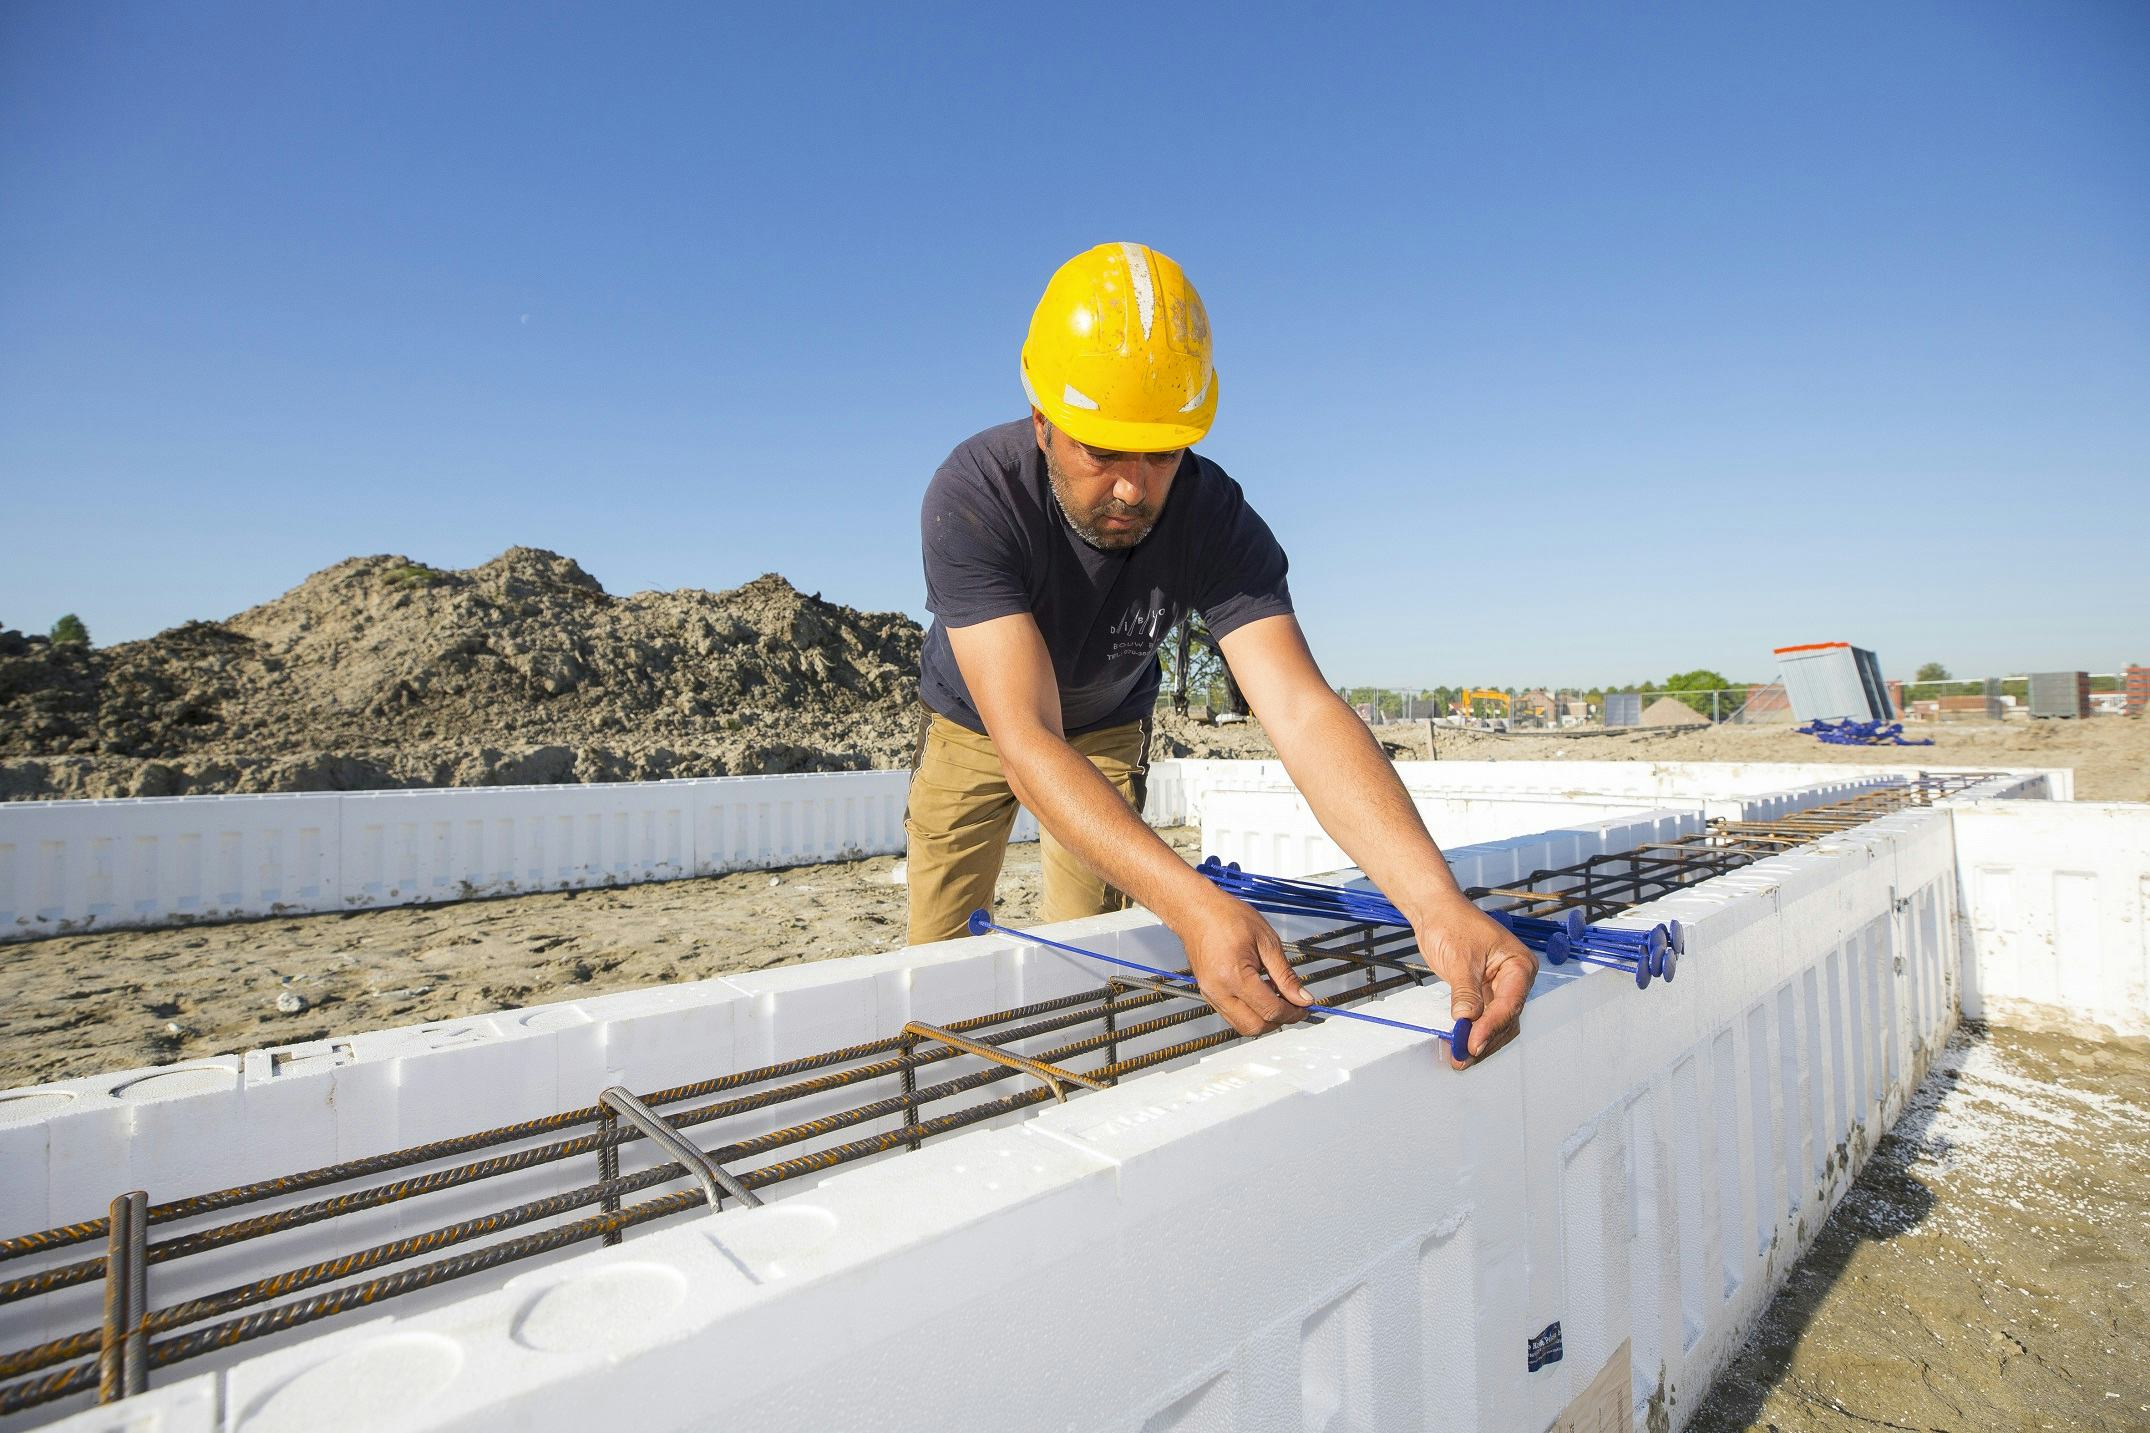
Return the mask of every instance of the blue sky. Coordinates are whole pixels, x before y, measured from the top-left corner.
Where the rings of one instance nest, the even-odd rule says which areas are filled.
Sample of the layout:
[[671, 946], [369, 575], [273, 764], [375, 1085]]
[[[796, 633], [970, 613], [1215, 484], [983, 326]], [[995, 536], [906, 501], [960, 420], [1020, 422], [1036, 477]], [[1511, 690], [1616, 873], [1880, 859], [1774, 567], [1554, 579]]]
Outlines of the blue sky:
[[1703, 666], [1761, 679], [1773, 645], [1848, 638], [1898, 672], [1935, 657], [1962, 673], [2150, 661], [2150, 8], [2133, 3], [1393, 7], [794, 7], [9, 3], [0, 22], [0, 622], [37, 631], [72, 609], [106, 642], [245, 607], [354, 552], [466, 567], [518, 542], [573, 554], [611, 589], [732, 586], [770, 569], [849, 604], [922, 613], [916, 502], [937, 460], [971, 431], [1022, 412], [1015, 354], [1038, 290], [1066, 255], [1107, 239], [1147, 241], [1184, 264], [1212, 312], [1223, 400], [1207, 451], [1238, 477], [1287, 545], [1301, 615], [1334, 681], [1591, 684]]

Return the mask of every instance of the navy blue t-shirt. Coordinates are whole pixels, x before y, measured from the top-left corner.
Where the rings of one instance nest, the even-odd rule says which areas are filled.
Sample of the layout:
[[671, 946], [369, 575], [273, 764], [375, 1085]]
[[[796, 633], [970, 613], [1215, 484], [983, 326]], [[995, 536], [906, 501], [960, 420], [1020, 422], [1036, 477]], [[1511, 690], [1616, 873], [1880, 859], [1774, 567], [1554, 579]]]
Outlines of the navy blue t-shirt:
[[1291, 612], [1286, 557], [1268, 527], [1221, 468], [1191, 451], [1184, 456], [1159, 519], [1145, 539], [1129, 550], [1099, 551], [1074, 533], [1057, 503], [1028, 417], [983, 431], [956, 448], [935, 473], [923, 501], [922, 528], [927, 605], [936, 618], [923, 645], [921, 696], [928, 706], [974, 732], [985, 731], [952, 652], [946, 631], [1026, 611], [1034, 616], [1052, 661], [1060, 692], [1064, 734], [1073, 735], [1136, 720], [1151, 711], [1161, 676], [1156, 654], [1164, 636], [1191, 608], [1219, 638], [1253, 620]]

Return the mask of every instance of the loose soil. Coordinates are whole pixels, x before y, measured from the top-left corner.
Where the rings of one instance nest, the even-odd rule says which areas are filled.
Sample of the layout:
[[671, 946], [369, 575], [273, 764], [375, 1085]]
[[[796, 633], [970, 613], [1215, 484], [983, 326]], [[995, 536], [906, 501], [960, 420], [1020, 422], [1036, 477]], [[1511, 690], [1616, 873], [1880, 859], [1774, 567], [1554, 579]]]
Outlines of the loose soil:
[[1848, 1433], [1852, 1430], [2106, 1430], [2127, 1433], [2150, 1429], [2150, 1046], [1968, 1025], [1955, 1036], [1744, 1347], [1687, 1426], [1690, 1433]]
[[191, 622], [149, 639], [99, 649], [0, 632], [0, 794], [12, 799], [577, 782], [861, 768], [902, 764], [913, 736], [921, 631], [906, 615], [860, 612], [798, 591], [773, 573], [729, 592], [678, 591], [612, 596], [568, 557], [518, 547], [469, 571], [436, 570], [398, 556], [355, 558], [316, 574], [285, 595], [220, 622]]
[[[899, 861], [886, 857], [592, 891], [548, 893], [425, 907], [403, 907], [221, 925], [94, 933], [0, 946], [0, 985], [10, 996], [0, 1013], [0, 1088], [208, 1056], [893, 948], [904, 944], [907, 892], [893, 877]], [[1040, 895], [1039, 846], [1010, 846], [994, 908], [1017, 924], [1035, 919]], [[1160, 833], [1183, 855], [1198, 860], [1199, 831], [1184, 827]]]
[[[193, 621], [146, 640], [95, 648], [0, 629], [0, 800], [574, 783], [905, 766], [915, 743], [921, 627], [902, 613], [867, 613], [800, 592], [774, 573], [727, 592], [659, 591], [614, 597], [569, 557], [517, 547], [472, 570], [434, 569], [398, 556], [356, 557], [316, 574], [280, 597], [219, 622]], [[1231, 754], [1241, 744], [1228, 729], [1170, 722], [1160, 749], [1171, 755]]]

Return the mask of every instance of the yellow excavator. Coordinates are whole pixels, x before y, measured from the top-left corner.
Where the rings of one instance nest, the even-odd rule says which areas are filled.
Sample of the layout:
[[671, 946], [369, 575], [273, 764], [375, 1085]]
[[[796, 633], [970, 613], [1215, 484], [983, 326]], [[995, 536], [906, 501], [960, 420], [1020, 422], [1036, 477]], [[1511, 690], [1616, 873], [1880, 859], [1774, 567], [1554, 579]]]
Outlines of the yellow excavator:
[[1490, 689], [1465, 689], [1459, 694], [1466, 715], [1476, 715], [1475, 704], [1482, 700], [1500, 703], [1501, 715], [1512, 716], [1512, 700], [1506, 692]]

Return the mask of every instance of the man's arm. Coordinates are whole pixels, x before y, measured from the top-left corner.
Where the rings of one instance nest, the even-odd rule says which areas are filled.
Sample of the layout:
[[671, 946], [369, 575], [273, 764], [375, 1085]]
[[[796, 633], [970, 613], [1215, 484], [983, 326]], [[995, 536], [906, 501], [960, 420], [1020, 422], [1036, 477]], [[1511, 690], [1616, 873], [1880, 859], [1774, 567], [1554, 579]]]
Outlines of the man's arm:
[[1464, 897], [1391, 764], [1364, 722], [1326, 685], [1294, 616], [1280, 615], [1252, 621], [1222, 637], [1220, 645], [1254, 711], [1321, 825], [1410, 921], [1427, 962], [1452, 988], [1452, 1015], [1473, 1019], [1470, 1055], [1481, 1056], [1512, 1038], [1538, 966], [1535, 957], [1519, 941]]
[[949, 630], [950, 646], [1016, 796], [1052, 835], [1107, 881], [1159, 916], [1181, 938], [1200, 988], [1226, 1020], [1242, 1034], [1256, 1034], [1301, 1017], [1312, 1000], [1292, 972], [1275, 931], [1263, 917], [1198, 874], [1154, 833], [1104, 776], [1065, 740], [1058, 690], [1047, 648], [1032, 616], [1020, 613]]

